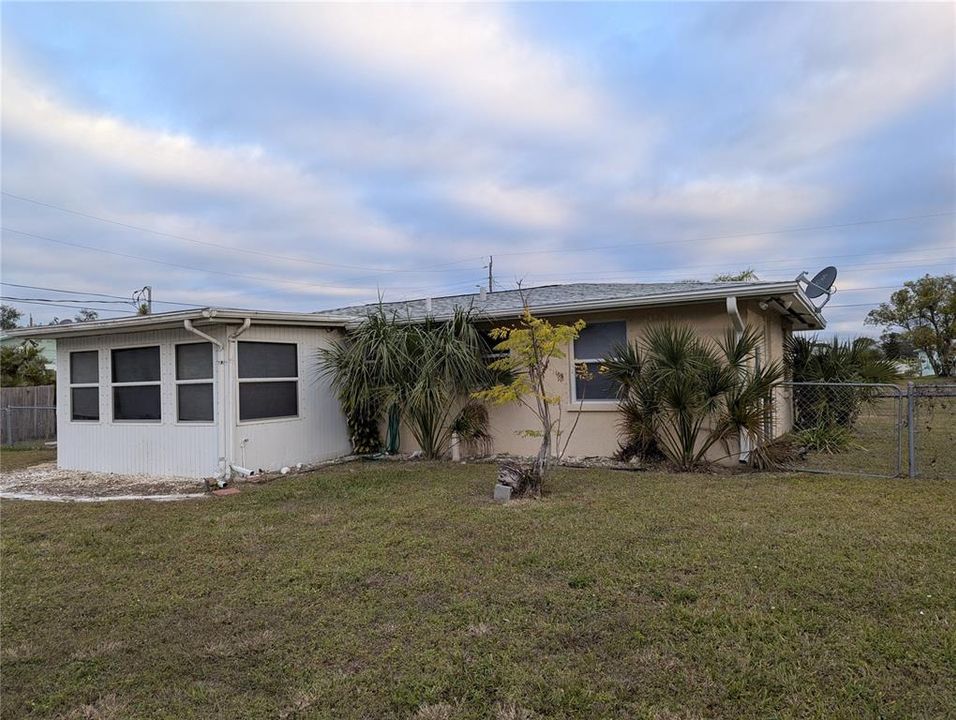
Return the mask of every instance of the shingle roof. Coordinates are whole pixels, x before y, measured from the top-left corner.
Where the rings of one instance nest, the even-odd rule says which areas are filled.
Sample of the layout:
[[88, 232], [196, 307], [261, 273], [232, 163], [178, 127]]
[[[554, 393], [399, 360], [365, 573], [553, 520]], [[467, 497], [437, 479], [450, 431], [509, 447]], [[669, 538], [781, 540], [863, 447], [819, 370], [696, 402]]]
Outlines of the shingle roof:
[[[431, 311], [427, 310], [428, 300], [423, 298], [397, 302], [386, 302], [381, 304], [388, 314], [396, 313], [401, 317], [416, 320], [429, 316], [444, 317], [452, 314], [456, 308], [472, 308], [482, 314], [499, 317], [510, 313], [519, 314], [525, 302], [534, 310], [540, 312], [570, 306], [614, 301], [616, 304], [631, 299], [637, 302], [650, 298], [723, 291], [730, 295], [736, 291], [759, 292], [762, 287], [779, 289], [780, 283], [764, 282], [720, 283], [691, 281], [672, 283], [583, 283], [540, 286], [523, 290], [509, 290], [487, 293], [484, 299], [477, 293], [431, 298]], [[363, 317], [379, 305], [373, 304], [352, 306], [322, 311], [323, 315]], [[680, 298], [675, 296], [675, 302], [680, 302]]]

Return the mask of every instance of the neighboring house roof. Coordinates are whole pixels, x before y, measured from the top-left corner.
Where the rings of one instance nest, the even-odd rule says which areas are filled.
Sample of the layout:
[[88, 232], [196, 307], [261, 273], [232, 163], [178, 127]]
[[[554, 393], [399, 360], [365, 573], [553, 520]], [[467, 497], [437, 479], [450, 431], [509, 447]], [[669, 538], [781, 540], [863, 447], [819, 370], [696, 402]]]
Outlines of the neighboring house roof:
[[[468, 294], [380, 303], [386, 313], [416, 321], [427, 317], [442, 318], [451, 316], [457, 308], [471, 308], [483, 316], [493, 318], [518, 316], [526, 304], [536, 314], [547, 315], [658, 305], [672, 305], [721, 300], [728, 297], [753, 298], [775, 303], [780, 311], [792, 316], [797, 323], [811, 329], [825, 328], [825, 322], [796, 281], [778, 282], [749, 282], [603, 283], [584, 283], [541, 286], [527, 289]], [[323, 315], [353, 318], [366, 316], [379, 307], [379, 303], [324, 310]]]
[[9, 337], [65, 337], [168, 329], [182, 326], [185, 320], [193, 321], [197, 327], [218, 323], [242, 323], [245, 319], [273, 325], [332, 327], [343, 327], [349, 322], [349, 318], [306, 312], [281, 312], [208, 307], [188, 310], [83, 322], [26, 328], [19, 328], [8, 332]]

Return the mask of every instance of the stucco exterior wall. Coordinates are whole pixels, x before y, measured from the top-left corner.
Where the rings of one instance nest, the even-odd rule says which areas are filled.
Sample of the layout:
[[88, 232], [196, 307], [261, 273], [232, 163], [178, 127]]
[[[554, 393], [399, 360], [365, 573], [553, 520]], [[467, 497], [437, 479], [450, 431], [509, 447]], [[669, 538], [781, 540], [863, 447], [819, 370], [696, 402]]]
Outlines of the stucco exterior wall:
[[[561, 397], [562, 435], [558, 440], [562, 449], [567, 441], [567, 456], [611, 456], [618, 450], [619, 443], [617, 402], [613, 401], [595, 401], [573, 402], [572, 385], [574, 381], [573, 357], [571, 351], [566, 351], [567, 358], [553, 361], [552, 369], [561, 372], [561, 379], [552, 375], [548, 391]], [[579, 319], [592, 323], [622, 320], [626, 322], [628, 343], [637, 340], [649, 325], [664, 322], [686, 323], [711, 339], [720, 339], [732, 324], [724, 302], [698, 304], [596, 313], [550, 318], [554, 322], [572, 322]], [[536, 453], [540, 443], [540, 439], [521, 436], [521, 430], [538, 429], [538, 420], [531, 411], [518, 405], [489, 407], [489, 417], [495, 452], [528, 456]], [[744, 322], [761, 329], [764, 335], [763, 357], [765, 361], [782, 360], [783, 344], [783, 320], [777, 312], [761, 310], [756, 303], [741, 303], [740, 310]], [[780, 395], [774, 431], [778, 435], [789, 429], [789, 412], [780, 413], [779, 405], [788, 403], [788, 399]], [[409, 452], [418, 448], [408, 429], [403, 427], [401, 439], [402, 451]], [[713, 449], [709, 456], [714, 459], [736, 451], [736, 447], [727, 448], [721, 447]]]

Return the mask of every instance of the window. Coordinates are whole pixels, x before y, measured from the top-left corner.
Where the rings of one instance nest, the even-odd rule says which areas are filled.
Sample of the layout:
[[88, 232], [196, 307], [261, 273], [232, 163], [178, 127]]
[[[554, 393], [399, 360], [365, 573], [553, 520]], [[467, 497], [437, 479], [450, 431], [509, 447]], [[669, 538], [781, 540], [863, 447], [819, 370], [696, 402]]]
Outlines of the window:
[[113, 416], [114, 421], [121, 420], [161, 421], [160, 363], [160, 346], [145, 347], [117, 349], [112, 350]]
[[210, 422], [214, 421], [213, 376], [213, 352], [211, 343], [204, 342], [175, 345], [177, 401], [177, 418], [179, 422]]
[[605, 357], [618, 345], [626, 343], [626, 325], [624, 321], [589, 324], [583, 329], [574, 344], [574, 361], [576, 365], [585, 363], [592, 378], [586, 379], [575, 376], [575, 400], [617, 400], [617, 388], [614, 382], [599, 372], [599, 368]]
[[99, 421], [99, 374], [98, 351], [93, 351], [70, 352], [70, 383], [71, 421]]
[[297, 345], [293, 343], [238, 342], [239, 416], [240, 421], [247, 421], [271, 418], [293, 417], [298, 415], [298, 390]]

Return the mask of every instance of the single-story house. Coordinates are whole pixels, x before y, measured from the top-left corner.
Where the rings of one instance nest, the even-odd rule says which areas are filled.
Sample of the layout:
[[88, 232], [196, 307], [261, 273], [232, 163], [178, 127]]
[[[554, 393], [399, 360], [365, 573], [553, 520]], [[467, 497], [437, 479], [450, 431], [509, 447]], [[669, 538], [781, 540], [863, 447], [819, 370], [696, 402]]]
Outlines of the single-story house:
[[[317, 352], [361, 321], [375, 304], [307, 314], [210, 308], [11, 331], [10, 336], [57, 339], [57, 393], [58, 465], [64, 468], [138, 474], [216, 477], [247, 469], [272, 469], [338, 457], [350, 453], [348, 429], [334, 393], [319, 371]], [[587, 326], [567, 354], [564, 382], [553, 387], [567, 413], [582, 413], [567, 453], [580, 456], [612, 455], [617, 448], [616, 407], [612, 389], [598, 377], [586, 381], [575, 377], [574, 363], [598, 364], [613, 344], [636, 339], [649, 324], [665, 320], [685, 323], [717, 338], [729, 327], [741, 329], [748, 324], [763, 328], [765, 359], [781, 359], [786, 336], [792, 331], [824, 328], [825, 322], [797, 281], [736, 283], [574, 284], [421, 299], [384, 305], [408, 321], [449, 318], [456, 307], [472, 307], [488, 326], [517, 320], [526, 302], [535, 314], [556, 321], [586, 320]], [[535, 425], [528, 412], [518, 406], [499, 406], [489, 411], [494, 451], [531, 455], [537, 442], [518, 433]], [[790, 428], [789, 402], [781, 397], [776, 418], [778, 433]], [[402, 451], [415, 450], [411, 437], [403, 432]]]
[[[567, 323], [582, 319], [588, 323], [566, 354], [561, 381], [555, 380], [548, 392], [561, 398], [562, 412], [580, 415], [566, 451], [569, 456], [612, 456], [619, 446], [617, 403], [614, 387], [595, 370], [614, 345], [634, 342], [649, 325], [666, 321], [686, 324], [714, 339], [722, 338], [727, 328], [741, 330], [748, 325], [764, 329], [760, 361], [782, 361], [786, 336], [796, 330], [817, 330], [825, 327], [825, 320], [796, 280], [782, 282], [579, 283], [441, 297], [382, 304], [386, 312], [411, 321], [450, 318], [456, 307], [472, 307], [489, 327], [514, 321], [521, 315], [525, 302], [536, 316]], [[489, 407], [489, 423], [495, 451], [527, 456], [535, 455], [540, 441], [520, 432], [538, 427], [530, 409], [515, 405]], [[790, 430], [792, 423], [789, 393], [779, 389], [775, 404], [775, 437]], [[364, 317], [379, 303], [323, 311], [327, 316]], [[404, 427], [401, 434], [402, 450], [417, 449], [411, 434]], [[592, 379], [576, 378], [575, 364], [586, 363], [592, 371]], [[564, 423], [565, 431], [573, 421]]]

